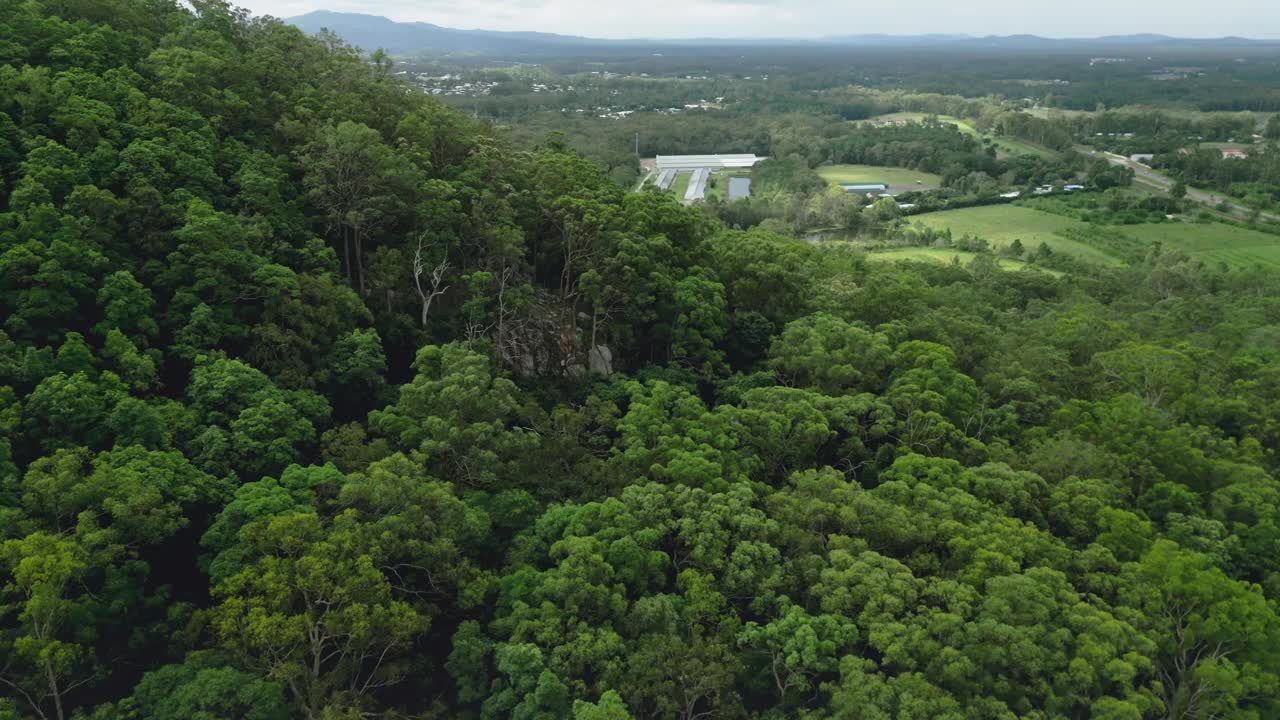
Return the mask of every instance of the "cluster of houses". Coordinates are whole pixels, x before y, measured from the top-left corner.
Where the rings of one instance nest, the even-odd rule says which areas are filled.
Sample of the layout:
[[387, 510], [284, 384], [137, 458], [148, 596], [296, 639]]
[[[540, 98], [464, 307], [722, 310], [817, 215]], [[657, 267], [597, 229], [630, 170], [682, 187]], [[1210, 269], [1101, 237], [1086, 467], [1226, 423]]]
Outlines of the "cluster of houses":
[[[1218, 149], [1223, 159], [1247, 159], [1250, 155], [1249, 151], [1242, 148], [1226, 147]], [[1129, 160], [1139, 163], [1148, 164], [1153, 160], [1155, 154], [1147, 153], [1138, 153], [1129, 156]], [[1184, 149], [1180, 152], [1184, 154], [1190, 154], [1192, 150]]]
[[871, 124], [876, 127], [890, 127], [888, 126], [901, 127], [914, 123], [911, 119], [898, 117], [900, 118], [894, 118], [878, 119], [871, 121]]
[[[886, 183], [878, 182], [863, 183], [842, 183], [841, 187], [848, 192], [863, 195], [869, 200], [892, 198], [896, 197], [888, 191], [889, 187]], [[899, 202], [896, 207], [903, 211], [908, 211], [916, 208], [916, 204]]]
[[[1043, 185], [1033, 189], [1033, 194], [1040, 195], [1052, 194], [1055, 190], [1055, 186], [1051, 185]], [[1078, 184], [1067, 184], [1062, 186], [1061, 191], [1069, 193], [1085, 190], [1085, 186]]]
[[[1034, 187], [1031, 192], [1033, 195], [1040, 196], [1051, 194], [1057, 190], [1056, 186], [1049, 184]], [[1071, 193], [1084, 190], [1086, 186], [1078, 184], [1066, 184], [1061, 187], [1061, 192]], [[1023, 192], [1015, 190], [999, 194], [999, 197], [1006, 199], [1016, 199], [1022, 196]]]
[[[895, 198], [889, 191], [889, 186], [885, 183], [876, 182], [874, 183], [842, 183], [841, 187], [848, 192], [863, 195], [869, 199]], [[1047, 183], [1032, 189], [1032, 194], [1039, 196], [1048, 195], [1058, 191], [1069, 193], [1085, 190], [1085, 185], [1075, 184], [1066, 184], [1059, 188]], [[999, 197], [1012, 200], [1021, 197], [1023, 193], [1015, 190], [999, 194]], [[903, 210], [912, 210], [916, 206], [911, 203], [899, 203], [898, 207]]]
[[[464, 96], [473, 97], [489, 95], [493, 88], [497, 87], [499, 83], [495, 81], [462, 81], [461, 76], [457, 74], [447, 74], [439, 76], [433, 76], [428, 73], [415, 73], [414, 78], [415, 83], [424, 93], [440, 96]], [[399, 71], [397, 75], [408, 75], [410, 71]]]
[[[840, 186], [848, 192], [863, 195], [870, 200], [890, 198], [896, 197], [888, 191], [890, 187], [884, 183], [842, 183]], [[907, 211], [914, 209], [917, 204], [900, 202], [896, 204], [900, 210]]]
[[723, 109], [723, 96], [712, 101], [702, 100], [697, 103], [689, 103], [681, 107], [628, 109], [617, 109], [611, 106], [597, 107], [591, 109], [579, 108], [571, 110], [567, 108], [561, 108], [561, 113], [571, 113], [582, 114], [591, 112], [599, 118], [621, 120], [637, 112], [655, 112], [661, 114], [677, 114], [692, 110], [714, 110]]

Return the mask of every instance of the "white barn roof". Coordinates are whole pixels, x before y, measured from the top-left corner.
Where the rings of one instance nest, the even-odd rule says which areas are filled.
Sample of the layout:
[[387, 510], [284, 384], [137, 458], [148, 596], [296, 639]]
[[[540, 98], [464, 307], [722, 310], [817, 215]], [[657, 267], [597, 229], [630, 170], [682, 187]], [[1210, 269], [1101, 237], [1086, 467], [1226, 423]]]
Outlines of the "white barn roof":
[[694, 170], [686, 191], [684, 199], [685, 204], [689, 204], [705, 199], [705, 192], [710, 173], [708, 168], [703, 167]]
[[668, 169], [685, 169], [708, 168], [716, 169], [729, 168], [750, 168], [763, 159], [753, 154], [726, 154], [724, 155], [691, 155], [657, 156], [656, 165], [659, 170]]

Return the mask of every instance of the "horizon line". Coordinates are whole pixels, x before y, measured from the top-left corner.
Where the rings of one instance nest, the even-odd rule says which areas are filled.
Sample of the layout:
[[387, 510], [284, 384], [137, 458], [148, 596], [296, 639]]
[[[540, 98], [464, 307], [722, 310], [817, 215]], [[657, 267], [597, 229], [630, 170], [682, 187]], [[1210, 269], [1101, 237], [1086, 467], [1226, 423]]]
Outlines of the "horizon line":
[[1253, 37], [1242, 35], [1195, 36], [1173, 35], [1160, 32], [1140, 31], [1094, 35], [1053, 36], [1030, 32], [978, 35], [970, 33], [928, 32], [911, 33], [871, 32], [836, 35], [786, 35], [764, 36], [741, 35], [667, 36], [620, 36], [616, 37], [585, 35], [545, 30], [498, 30], [480, 27], [458, 27], [443, 25], [427, 20], [399, 20], [385, 15], [354, 11], [316, 9], [286, 17], [274, 16], [283, 21], [289, 22], [312, 15], [323, 14], [373, 18], [403, 25], [427, 25], [449, 31], [513, 34], [537, 34], [584, 40], [595, 40], [613, 42], [692, 42], [712, 40], [719, 41], [791, 41], [817, 43], [863, 38], [917, 39], [996, 40], [1019, 38], [1066, 42], [1079, 42], [1105, 40], [1119, 40], [1146, 37], [1156, 39], [1197, 42], [1230, 41], [1242, 41], [1258, 43], [1280, 43], [1280, 37]]

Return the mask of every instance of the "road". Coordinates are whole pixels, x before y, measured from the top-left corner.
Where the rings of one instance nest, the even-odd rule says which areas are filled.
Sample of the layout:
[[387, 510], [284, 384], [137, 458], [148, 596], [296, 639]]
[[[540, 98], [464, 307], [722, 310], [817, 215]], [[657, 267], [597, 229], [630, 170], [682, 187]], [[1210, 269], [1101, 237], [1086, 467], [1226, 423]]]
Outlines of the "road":
[[[1136, 180], [1167, 193], [1176, 181], [1146, 165], [1114, 153], [1095, 150], [1084, 145], [1075, 145], [1074, 150], [1088, 156], [1104, 158], [1113, 165], [1126, 167], [1134, 171]], [[1251, 209], [1235, 203], [1208, 191], [1188, 187], [1186, 198], [1216, 208], [1224, 200], [1234, 213], [1247, 217], [1252, 213]], [[1264, 212], [1259, 217], [1271, 221], [1280, 221], [1280, 215]]]

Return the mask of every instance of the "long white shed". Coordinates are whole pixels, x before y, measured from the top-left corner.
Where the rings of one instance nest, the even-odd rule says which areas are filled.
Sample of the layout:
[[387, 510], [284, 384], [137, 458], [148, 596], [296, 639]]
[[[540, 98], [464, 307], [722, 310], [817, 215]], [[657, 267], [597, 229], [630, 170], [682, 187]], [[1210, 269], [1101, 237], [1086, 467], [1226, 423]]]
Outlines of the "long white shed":
[[682, 155], [656, 156], [656, 166], [658, 170], [674, 169], [679, 170], [692, 170], [700, 168], [721, 169], [735, 169], [750, 168], [765, 158], [760, 157], [753, 154], [728, 154], [724, 155]]

